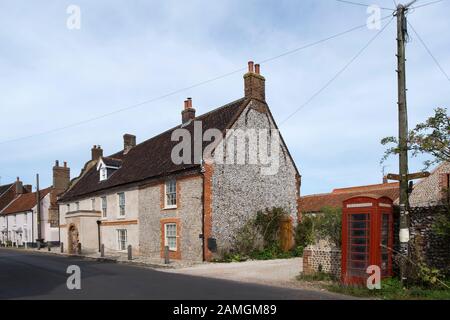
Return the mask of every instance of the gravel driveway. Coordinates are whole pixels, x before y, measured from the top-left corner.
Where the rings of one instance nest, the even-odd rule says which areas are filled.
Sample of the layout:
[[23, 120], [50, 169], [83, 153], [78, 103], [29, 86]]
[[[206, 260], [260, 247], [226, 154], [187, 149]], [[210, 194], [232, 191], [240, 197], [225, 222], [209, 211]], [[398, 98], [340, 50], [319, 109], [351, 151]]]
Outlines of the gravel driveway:
[[169, 272], [223, 279], [245, 282], [272, 285], [286, 287], [299, 287], [299, 283], [295, 278], [302, 270], [302, 258], [287, 259], [249, 261], [243, 262], [221, 263], [207, 263], [184, 268], [165, 270]]

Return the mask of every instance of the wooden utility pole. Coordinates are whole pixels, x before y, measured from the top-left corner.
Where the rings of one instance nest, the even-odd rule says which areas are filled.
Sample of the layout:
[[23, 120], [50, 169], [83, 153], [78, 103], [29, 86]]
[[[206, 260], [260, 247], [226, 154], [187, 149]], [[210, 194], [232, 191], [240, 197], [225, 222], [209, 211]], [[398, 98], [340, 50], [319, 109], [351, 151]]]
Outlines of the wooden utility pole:
[[41, 210], [40, 199], [39, 180], [39, 174], [36, 174], [36, 201], [37, 205], [36, 205], [37, 225], [37, 241], [40, 242], [42, 238], [41, 231]]
[[[395, 13], [397, 20], [397, 60], [398, 66], [397, 70], [398, 78], [398, 109], [399, 131], [399, 169], [400, 191], [399, 197], [400, 215], [400, 229], [399, 233], [400, 247], [400, 252], [407, 257], [408, 255], [409, 231], [408, 200], [408, 185], [409, 181], [408, 174], [408, 121], [407, 116], [406, 87], [405, 45], [407, 36], [407, 26], [406, 13], [408, 9], [415, 1], [405, 5], [399, 4]], [[406, 280], [406, 258], [400, 259], [400, 275], [402, 281]]]

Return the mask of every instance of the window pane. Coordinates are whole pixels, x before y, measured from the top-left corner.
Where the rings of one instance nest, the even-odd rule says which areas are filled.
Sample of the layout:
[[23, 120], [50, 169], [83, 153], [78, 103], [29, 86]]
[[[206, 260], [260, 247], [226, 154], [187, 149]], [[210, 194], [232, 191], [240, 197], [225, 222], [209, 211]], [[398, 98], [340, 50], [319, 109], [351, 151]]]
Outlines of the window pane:
[[174, 250], [178, 249], [177, 248], [176, 237], [176, 224], [166, 224], [165, 227], [165, 241], [167, 246], [169, 246], [169, 249]]
[[176, 204], [176, 180], [166, 181], [166, 205], [169, 206], [175, 206]]

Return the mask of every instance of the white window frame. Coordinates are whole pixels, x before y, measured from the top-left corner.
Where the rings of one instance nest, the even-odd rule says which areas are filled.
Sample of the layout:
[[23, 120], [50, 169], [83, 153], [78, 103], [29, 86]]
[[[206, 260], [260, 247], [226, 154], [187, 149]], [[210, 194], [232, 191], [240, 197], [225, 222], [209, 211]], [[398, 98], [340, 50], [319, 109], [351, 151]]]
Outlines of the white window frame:
[[101, 166], [100, 171], [100, 181], [103, 181], [107, 180], [108, 176], [107, 175], [107, 170], [106, 166]]
[[91, 207], [92, 211], [95, 211], [96, 207], [96, 200], [95, 198], [91, 198]]
[[[164, 207], [167, 209], [177, 208], [178, 199], [177, 198], [177, 181], [174, 179], [170, 180], [168, 180], [165, 182], [164, 193]], [[168, 185], [171, 183], [173, 183], [175, 187], [175, 191], [170, 194], [174, 194], [175, 204], [168, 204], [169, 197], [168, 196]]]
[[79, 211], [80, 209], [80, 205], [79, 201], [76, 201], [75, 203], [76, 211]]
[[[169, 250], [172, 251], [177, 251], [177, 242], [178, 238], [177, 229], [177, 223], [165, 223], [164, 226], [164, 236], [165, 246], [169, 246]], [[170, 238], [174, 238], [175, 240], [175, 244], [174, 246], [170, 246], [169, 242], [168, 227], [170, 226], [174, 226], [175, 230], [175, 235], [171, 235]]]
[[[126, 202], [125, 193], [123, 192], [121, 192], [117, 194], [118, 196], [118, 205], [119, 209], [118, 216], [121, 217], [125, 217], [126, 213]], [[122, 202], [121, 200], [123, 199], [123, 203], [120, 202]]]
[[101, 199], [101, 204], [102, 218], [107, 218], [107, 198], [106, 196], [102, 196]]
[[117, 242], [118, 250], [121, 251], [126, 251], [127, 249], [128, 242], [127, 235], [127, 229], [117, 229]]

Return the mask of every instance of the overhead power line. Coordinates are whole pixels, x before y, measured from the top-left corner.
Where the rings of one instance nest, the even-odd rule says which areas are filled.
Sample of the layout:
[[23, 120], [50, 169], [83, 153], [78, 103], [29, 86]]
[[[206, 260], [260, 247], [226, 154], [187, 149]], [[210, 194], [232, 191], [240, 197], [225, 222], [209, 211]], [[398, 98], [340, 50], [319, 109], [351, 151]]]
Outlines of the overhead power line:
[[433, 1], [420, 5], [411, 7], [414, 9], [420, 8], [435, 4], [445, 1], [447, 0], [435, 0], [437, 1]]
[[[358, 2], [343, 0], [335, 0], [335, 1], [343, 3], [348, 4], [359, 6], [368, 7], [372, 5], [370, 4], [360, 3]], [[395, 9], [391, 8], [377, 6], [381, 9], [386, 10], [395, 11]]]
[[[246, 68], [244, 67], [197, 83], [191, 85], [144, 101], [103, 114], [60, 127], [25, 136], [14, 138], [9, 140], [1, 141], [0, 145], [45, 135], [57, 132], [75, 127], [117, 114], [128, 110], [137, 108], [144, 105], [158, 101], [163, 99], [189, 90], [206, 84], [211, 82], [216, 81], [246, 70]], [[366, 23], [322, 39], [287, 51], [276, 56], [259, 61], [260, 64], [266, 63], [297, 52], [317, 45], [336, 38], [340, 37], [357, 30], [367, 27]], [[384, 20], [390, 17], [389, 15], [380, 19]]]
[[283, 124], [291, 118], [298, 112], [305, 107], [310, 103], [326, 89], [343, 73], [344, 73], [353, 62], [371, 45], [373, 41], [375, 41], [388, 26], [389, 26], [393, 19], [393, 16], [386, 25], [373, 37], [372, 37], [364, 47], [357, 52], [357, 54], [352, 57], [349, 62], [348, 62], [322, 87], [317, 91], [303, 104], [299, 107], [280, 123], [281, 126]]
[[442, 66], [433, 54], [422, 38], [415, 29], [409, 21], [408, 20], [408, 24], [415, 34], [427, 52], [433, 60], [434, 61], [436, 65], [446, 78], [450, 83], [450, 78], [449, 76]]

